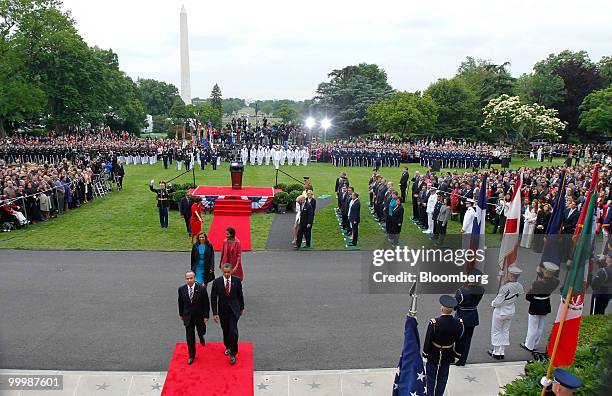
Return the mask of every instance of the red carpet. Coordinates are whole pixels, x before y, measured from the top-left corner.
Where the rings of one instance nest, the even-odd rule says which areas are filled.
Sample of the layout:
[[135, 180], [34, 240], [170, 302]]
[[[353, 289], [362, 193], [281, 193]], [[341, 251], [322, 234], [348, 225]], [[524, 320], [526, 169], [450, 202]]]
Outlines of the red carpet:
[[230, 186], [198, 186], [193, 192], [194, 195], [205, 196], [274, 196], [274, 189], [271, 187], [244, 187], [240, 189], [234, 189]]
[[214, 216], [208, 233], [208, 237], [213, 246], [216, 251], [220, 251], [225, 237], [225, 231], [227, 227], [233, 227], [236, 231], [236, 235], [240, 242], [243, 251], [251, 251], [250, 225], [251, 205], [251, 200], [235, 199], [216, 199], [213, 212]]
[[239, 351], [236, 364], [232, 366], [229, 362], [229, 357], [223, 354], [225, 348], [222, 342], [206, 343], [205, 348], [196, 343], [196, 357], [192, 365], [187, 365], [188, 352], [186, 343], [176, 343], [162, 392], [162, 396], [195, 396], [199, 395], [238, 396], [254, 395], [253, 378], [253, 356], [252, 343], [239, 343]]

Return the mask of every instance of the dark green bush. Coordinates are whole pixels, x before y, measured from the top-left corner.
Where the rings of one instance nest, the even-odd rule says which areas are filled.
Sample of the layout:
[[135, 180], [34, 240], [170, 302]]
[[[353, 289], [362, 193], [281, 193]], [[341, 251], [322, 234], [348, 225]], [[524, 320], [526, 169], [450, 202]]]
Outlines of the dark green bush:
[[178, 202], [185, 196], [187, 191], [182, 189], [174, 191], [170, 195], [170, 199], [173, 201]]
[[289, 203], [289, 196], [286, 192], [282, 191], [281, 192], [277, 192], [274, 196], [273, 201], [273, 203], [277, 205], [280, 204], [285, 204], [285, 205]]
[[[582, 318], [578, 347], [573, 365], [565, 368], [580, 378], [584, 385], [576, 391], [575, 395], [602, 396], [607, 395], [610, 388], [610, 367], [612, 367], [612, 315], [595, 315]], [[528, 362], [525, 367], [525, 374], [503, 387], [505, 396], [524, 396], [539, 395], [541, 390], [540, 379], [545, 376], [549, 361]]]
[[303, 192], [304, 188], [305, 187], [301, 184], [297, 183], [289, 185], [288, 185], [286, 190], [285, 191], [289, 193], [293, 191], [298, 191], [301, 193]]
[[288, 192], [287, 189], [287, 184], [283, 183], [278, 183], [276, 186], [277, 189], [281, 189], [283, 191]]

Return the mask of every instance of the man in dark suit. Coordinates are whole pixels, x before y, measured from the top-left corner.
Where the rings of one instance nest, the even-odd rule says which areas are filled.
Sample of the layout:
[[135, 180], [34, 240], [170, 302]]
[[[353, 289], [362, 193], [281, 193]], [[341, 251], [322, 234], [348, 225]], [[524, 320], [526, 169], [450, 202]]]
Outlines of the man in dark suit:
[[191, 235], [190, 221], [191, 215], [191, 211], [192, 201], [191, 196], [188, 191], [185, 196], [180, 200], [179, 205], [179, 211], [181, 215], [185, 222], [187, 232], [190, 237]]
[[416, 171], [415, 176], [412, 180], [413, 184], [412, 185], [412, 202], [413, 214], [412, 219], [415, 223], [419, 223], [419, 194], [421, 190], [422, 186], [422, 180], [418, 171]]
[[311, 205], [306, 202], [305, 196], [299, 196], [297, 200], [299, 213], [300, 213], [299, 217], [298, 230], [295, 250], [299, 250], [302, 243], [302, 238], [306, 240], [305, 246], [310, 249], [311, 245], [311, 231], [312, 223], [314, 216], [314, 212]]
[[356, 246], [358, 239], [358, 231], [360, 220], [360, 206], [359, 195], [357, 192], [353, 192], [352, 199], [349, 204], [348, 212], [348, 216], [350, 227], [352, 231], [352, 240], [349, 246]]
[[405, 202], [407, 186], [408, 186], [409, 176], [408, 167], [405, 167], [403, 171], [401, 176], [399, 186], [400, 184], [401, 200], [403, 204]]
[[231, 264], [223, 264], [223, 276], [216, 278], [213, 282], [211, 292], [211, 299], [214, 322], [220, 322], [223, 334], [223, 341], [226, 348], [224, 354], [230, 356], [230, 364], [235, 364], [238, 351], [238, 329], [237, 324], [244, 310], [244, 300], [241, 281], [240, 279], [231, 275], [232, 269]]
[[579, 216], [579, 210], [577, 209], [577, 205], [575, 201], [571, 200], [569, 204], [569, 208], [565, 210], [563, 217], [563, 221], [562, 234], [573, 234], [577, 225], [578, 220]]
[[348, 180], [345, 172], [340, 172], [339, 176], [336, 180], [335, 188], [334, 190], [336, 193], [338, 201], [338, 211], [340, 210], [341, 200], [341, 192], [342, 188], [346, 183], [348, 186]]
[[201, 345], [205, 345], [204, 336], [206, 332], [206, 324], [208, 320], [210, 308], [209, 303], [209, 298], [205, 287], [195, 282], [195, 274], [192, 270], [185, 273], [185, 280], [186, 284], [178, 288], [178, 300], [179, 316], [183, 322], [186, 330], [186, 336], [189, 354], [188, 365], [192, 364], [196, 354], [195, 343], [195, 327], [197, 329]]

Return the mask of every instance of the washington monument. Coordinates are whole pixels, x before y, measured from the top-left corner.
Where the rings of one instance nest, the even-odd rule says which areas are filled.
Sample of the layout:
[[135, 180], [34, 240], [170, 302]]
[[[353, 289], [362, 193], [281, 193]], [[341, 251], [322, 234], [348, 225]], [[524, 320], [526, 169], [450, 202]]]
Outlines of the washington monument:
[[180, 95], [185, 104], [191, 104], [190, 70], [189, 57], [188, 27], [187, 22], [187, 15], [185, 7], [183, 5], [180, 12], [180, 49], [181, 71], [181, 86]]

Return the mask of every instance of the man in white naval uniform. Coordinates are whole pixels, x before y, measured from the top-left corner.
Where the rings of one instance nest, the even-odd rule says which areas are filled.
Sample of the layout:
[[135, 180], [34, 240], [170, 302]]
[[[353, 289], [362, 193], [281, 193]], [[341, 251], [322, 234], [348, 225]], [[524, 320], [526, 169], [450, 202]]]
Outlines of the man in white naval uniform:
[[264, 151], [265, 165], [269, 165], [272, 157], [272, 153], [269, 147], [266, 147]]
[[476, 212], [474, 206], [473, 208], [474, 200], [472, 199], [466, 199], [466, 211], [465, 213], [461, 231], [464, 234], [471, 234], [473, 225], [473, 221], [476, 216]]
[[272, 149], [273, 161], [275, 168], [275, 169], [279, 169], [281, 157], [281, 153], [279, 148], [277, 147], [276, 147]]
[[302, 151], [303, 151], [302, 160], [302, 162], [303, 166], [307, 166], [307, 164], [310, 158], [309, 158], [310, 156], [308, 147], [304, 147]]
[[263, 148], [260, 145], [257, 149], [257, 163], [258, 165], [262, 165], [263, 164], [264, 152]]
[[507, 278], [506, 282], [500, 289], [496, 298], [492, 301], [491, 305], [494, 309], [492, 317], [491, 338], [492, 349], [488, 350], [488, 354], [497, 360], [504, 359], [505, 347], [511, 344], [509, 335], [511, 323], [515, 312], [515, 305], [518, 300], [520, 295], [524, 294], [523, 286], [517, 281], [522, 270], [514, 265], [507, 269]]
[[243, 145], [243, 146], [240, 153], [241, 153], [241, 162], [244, 164], [246, 164], [248, 159], [248, 151], [245, 145]]
[[292, 147], [289, 147], [286, 152], [287, 152], [287, 163], [289, 166], [293, 165], [293, 162], [295, 157], [295, 153]]
[[287, 158], [287, 154], [285, 148], [281, 146], [280, 151], [280, 165], [283, 166], [285, 165], [285, 162]]
[[433, 213], [435, 208], [436, 203], [438, 199], [437, 189], [432, 186], [430, 189], [430, 195], [427, 202], [426, 211], [428, 219], [428, 229], [423, 232], [428, 234], [433, 235], [434, 225]]
[[253, 166], [255, 165], [256, 155], [257, 157], [257, 152], [254, 146], [252, 146], [249, 153], [249, 160], [251, 165]]

